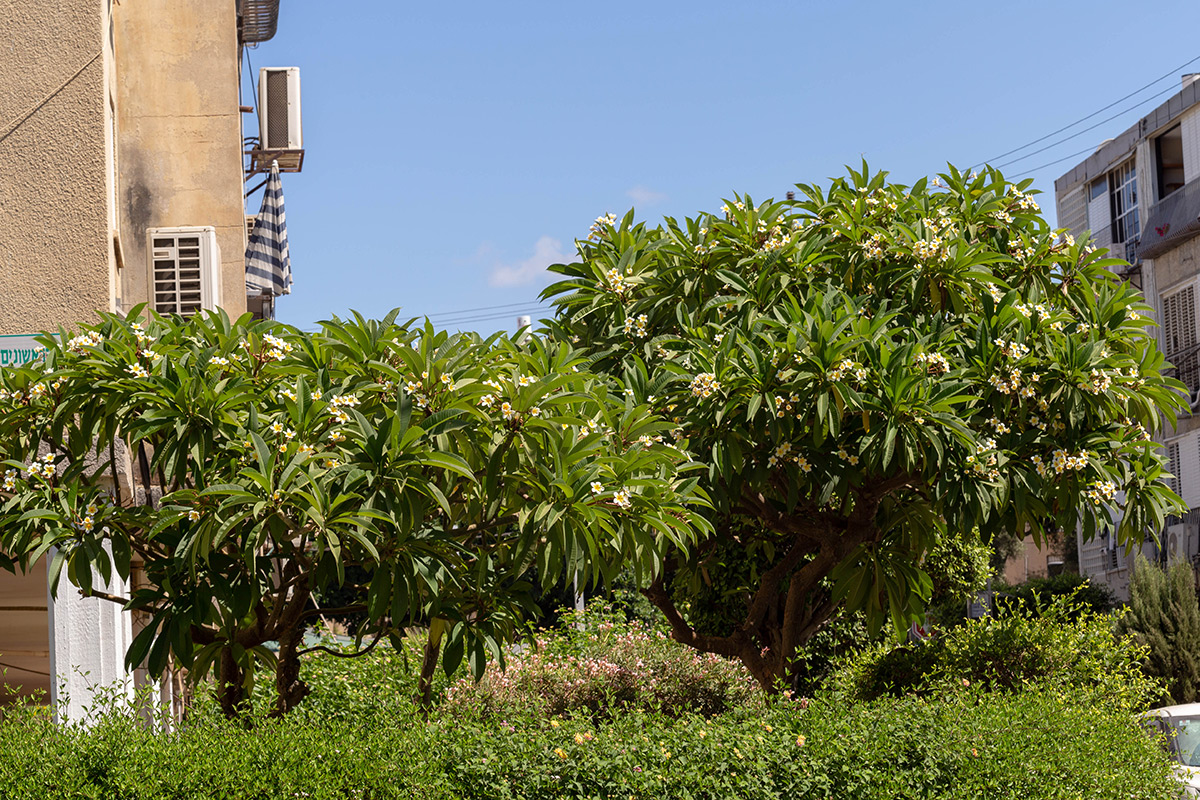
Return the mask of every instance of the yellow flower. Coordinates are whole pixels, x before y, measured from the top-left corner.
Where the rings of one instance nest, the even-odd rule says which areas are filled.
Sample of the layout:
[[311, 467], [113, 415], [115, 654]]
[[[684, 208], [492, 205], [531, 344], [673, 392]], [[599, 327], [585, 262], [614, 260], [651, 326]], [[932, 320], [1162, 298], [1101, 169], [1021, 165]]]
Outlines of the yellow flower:
[[801, 747], [805, 746], [806, 739], [803, 735], [799, 735], [796, 740], [796, 746]]
[[582, 733], [576, 733], [574, 737], [574, 741], [578, 744], [582, 744], [586, 741]]
[[553, 752], [561, 759], [567, 759], [567, 753], [563, 749], [559, 747], [560, 748], [555, 748]]
[[554, 728], [558, 728], [560, 724], [557, 720], [550, 720], [550, 726]]

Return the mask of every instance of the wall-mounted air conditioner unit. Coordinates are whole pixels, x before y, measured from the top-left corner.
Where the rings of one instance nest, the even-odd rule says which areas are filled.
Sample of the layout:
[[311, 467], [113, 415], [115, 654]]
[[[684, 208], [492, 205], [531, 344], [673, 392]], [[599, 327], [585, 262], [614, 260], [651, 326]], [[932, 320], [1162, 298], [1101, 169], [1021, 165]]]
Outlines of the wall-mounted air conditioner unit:
[[267, 67], [260, 69], [258, 102], [260, 139], [260, 150], [303, 150], [301, 127], [300, 81], [299, 67]]
[[221, 263], [215, 228], [210, 226], [196, 227], [152, 228], [147, 230], [147, 251], [150, 256], [150, 304], [155, 311], [164, 314], [191, 315], [202, 309], [217, 309], [221, 296], [220, 271]]
[[1195, 535], [1194, 526], [1186, 524], [1177, 524], [1167, 526], [1163, 550], [1168, 562], [1177, 561], [1190, 561], [1191, 553], [1191, 542]]

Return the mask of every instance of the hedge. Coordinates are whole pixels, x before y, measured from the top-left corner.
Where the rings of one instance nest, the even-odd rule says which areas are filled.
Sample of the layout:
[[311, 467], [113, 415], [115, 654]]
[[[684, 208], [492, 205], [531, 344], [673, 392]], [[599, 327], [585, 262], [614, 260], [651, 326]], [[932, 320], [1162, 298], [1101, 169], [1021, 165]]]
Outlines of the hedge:
[[1114, 711], [1086, 690], [1031, 686], [1019, 693], [991, 692], [968, 686], [933, 697], [888, 697], [852, 704], [831, 693], [804, 701], [779, 701], [760, 711], [738, 709], [716, 717], [631, 712], [608, 719], [434, 715], [426, 722], [416, 712], [365, 714], [354, 720], [296, 715], [280, 721], [256, 720], [251, 727], [228, 723], [212, 713], [199, 712], [181, 732], [154, 733], [129, 716], [109, 715], [90, 728], [56, 726], [42, 715], [15, 713], [0, 722], [0, 799], [102, 798], [106, 800], [332, 798], [669, 798], [873, 798], [1135, 800], [1178, 797], [1166, 756], [1125, 711]]

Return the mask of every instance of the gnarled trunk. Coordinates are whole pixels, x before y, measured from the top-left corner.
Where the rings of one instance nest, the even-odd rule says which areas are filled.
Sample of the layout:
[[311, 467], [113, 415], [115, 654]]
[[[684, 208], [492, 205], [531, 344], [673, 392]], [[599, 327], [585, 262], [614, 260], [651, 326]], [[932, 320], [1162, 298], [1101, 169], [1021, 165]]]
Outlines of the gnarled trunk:
[[235, 719], [249, 709], [249, 700], [245, 687], [245, 674], [233, 654], [232, 643], [222, 648], [218, 664], [217, 687], [217, 696], [223, 715], [228, 719]]
[[279, 648], [275, 678], [276, 696], [271, 717], [281, 717], [301, 702], [310, 692], [310, 688], [300, 677], [300, 664], [298, 649], [303, 640], [303, 627], [297, 624], [281, 633], [279, 640]]

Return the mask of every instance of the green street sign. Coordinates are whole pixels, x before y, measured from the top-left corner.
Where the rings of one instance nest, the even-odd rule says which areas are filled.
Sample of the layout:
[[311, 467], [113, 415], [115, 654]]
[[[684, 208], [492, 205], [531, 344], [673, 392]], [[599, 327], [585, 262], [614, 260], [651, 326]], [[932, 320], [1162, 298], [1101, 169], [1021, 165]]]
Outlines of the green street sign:
[[0, 335], [0, 367], [15, 366], [29, 362], [36, 358], [45, 348], [36, 342], [33, 334], [28, 335]]

